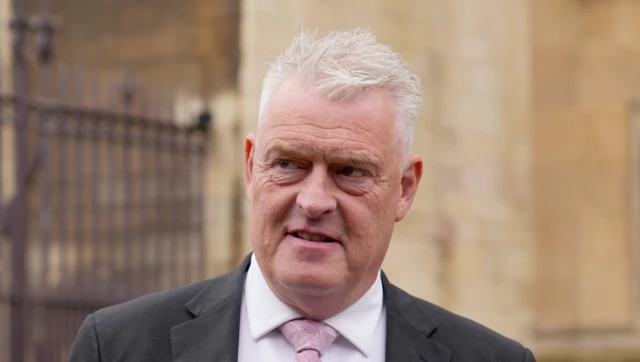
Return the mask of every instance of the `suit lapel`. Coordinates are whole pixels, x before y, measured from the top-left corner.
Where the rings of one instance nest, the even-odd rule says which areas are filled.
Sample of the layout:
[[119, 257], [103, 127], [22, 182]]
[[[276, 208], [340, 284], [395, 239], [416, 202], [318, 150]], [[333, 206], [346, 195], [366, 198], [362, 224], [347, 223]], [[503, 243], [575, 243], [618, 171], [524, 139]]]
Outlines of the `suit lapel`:
[[171, 329], [171, 343], [174, 362], [237, 362], [237, 356], [239, 333], [240, 315], [245, 274], [250, 262], [250, 254], [235, 271], [214, 280], [186, 305], [187, 310], [195, 318]]
[[[187, 311], [195, 318], [171, 329], [171, 342], [174, 362], [237, 362], [240, 315], [245, 275], [250, 263], [251, 255], [250, 253], [237, 269], [230, 273], [214, 280], [186, 305]], [[391, 284], [383, 273], [382, 278], [384, 293], [384, 301], [387, 314], [386, 362], [450, 362], [451, 351], [428, 337], [438, 328], [436, 322], [425, 312], [424, 307], [417, 305], [420, 301]]]
[[438, 328], [436, 322], [425, 312], [424, 308], [417, 304], [421, 302], [390, 283], [383, 272], [382, 279], [384, 294], [384, 300], [387, 316], [386, 351], [386, 362], [449, 362], [451, 358], [451, 351], [428, 337]]

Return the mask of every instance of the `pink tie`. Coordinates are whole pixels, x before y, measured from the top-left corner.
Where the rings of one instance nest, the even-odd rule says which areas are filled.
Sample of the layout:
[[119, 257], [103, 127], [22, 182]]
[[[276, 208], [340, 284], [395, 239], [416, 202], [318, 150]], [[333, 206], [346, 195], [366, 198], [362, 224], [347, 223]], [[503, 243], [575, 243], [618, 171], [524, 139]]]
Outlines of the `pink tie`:
[[334, 341], [339, 333], [329, 326], [321, 322], [304, 319], [300, 319], [287, 322], [279, 327], [284, 336], [297, 352], [295, 362], [321, 362], [320, 358], [325, 351]]

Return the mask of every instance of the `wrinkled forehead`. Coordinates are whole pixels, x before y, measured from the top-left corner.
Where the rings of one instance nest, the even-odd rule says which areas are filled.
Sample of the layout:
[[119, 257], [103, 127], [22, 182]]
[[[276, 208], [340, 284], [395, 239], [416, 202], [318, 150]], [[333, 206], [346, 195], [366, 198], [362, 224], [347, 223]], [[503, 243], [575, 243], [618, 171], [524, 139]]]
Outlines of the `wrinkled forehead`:
[[289, 149], [293, 148], [307, 154], [311, 153], [329, 159], [337, 156], [360, 160], [378, 160], [364, 163], [383, 165], [399, 163], [401, 152], [394, 126], [394, 109], [392, 99], [384, 92], [369, 92], [356, 99], [337, 101], [331, 100], [315, 92], [299, 87], [286, 87], [275, 94], [256, 133], [256, 144], [257, 152], [264, 157], [271, 150], [285, 147]]
[[346, 98], [334, 97], [309, 87], [303, 86], [294, 81], [285, 81], [275, 89], [258, 125], [258, 136], [275, 128], [311, 126], [319, 128], [349, 130], [356, 133], [373, 133], [377, 132], [385, 136], [395, 133], [395, 109], [392, 94], [386, 90], [373, 88], [366, 90], [360, 94]]

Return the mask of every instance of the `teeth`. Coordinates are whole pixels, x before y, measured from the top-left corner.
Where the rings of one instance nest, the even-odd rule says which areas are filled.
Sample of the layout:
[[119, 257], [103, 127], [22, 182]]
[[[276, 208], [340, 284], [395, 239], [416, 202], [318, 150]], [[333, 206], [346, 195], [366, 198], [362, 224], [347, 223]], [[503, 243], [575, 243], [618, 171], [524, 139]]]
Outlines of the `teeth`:
[[297, 236], [300, 238], [311, 241], [325, 241], [332, 240], [321, 236], [318, 236], [305, 233], [296, 233], [296, 237]]

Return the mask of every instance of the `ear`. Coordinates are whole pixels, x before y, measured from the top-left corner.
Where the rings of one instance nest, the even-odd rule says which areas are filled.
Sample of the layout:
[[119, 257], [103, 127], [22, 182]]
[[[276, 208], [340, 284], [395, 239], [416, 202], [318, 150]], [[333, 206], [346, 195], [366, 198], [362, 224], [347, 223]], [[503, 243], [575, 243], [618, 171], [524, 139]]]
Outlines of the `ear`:
[[419, 183], [421, 179], [423, 170], [423, 161], [419, 155], [412, 155], [409, 159], [406, 167], [403, 173], [401, 181], [401, 188], [402, 188], [400, 201], [397, 208], [396, 215], [396, 222], [401, 221], [406, 215], [413, 201], [418, 188]]
[[244, 154], [245, 152], [245, 189], [247, 197], [251, 202], [251, 196], [252, 178], [254, 162], [255, 142], [255, 135], [249, 134], [245, 141]]

